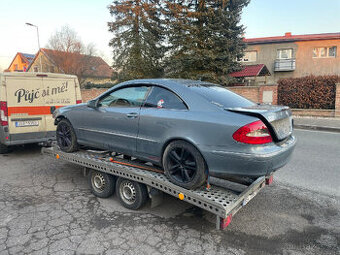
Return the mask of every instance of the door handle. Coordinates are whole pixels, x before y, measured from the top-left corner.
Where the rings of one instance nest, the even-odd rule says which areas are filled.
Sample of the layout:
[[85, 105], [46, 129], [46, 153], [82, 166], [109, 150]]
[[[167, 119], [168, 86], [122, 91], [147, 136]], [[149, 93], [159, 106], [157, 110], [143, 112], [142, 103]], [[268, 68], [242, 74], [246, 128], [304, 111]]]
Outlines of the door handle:
[[129, 118], [137, 118], [138, 114], [139, 113], [131, 112], [133, 113], [128, 113], [127, 116]]

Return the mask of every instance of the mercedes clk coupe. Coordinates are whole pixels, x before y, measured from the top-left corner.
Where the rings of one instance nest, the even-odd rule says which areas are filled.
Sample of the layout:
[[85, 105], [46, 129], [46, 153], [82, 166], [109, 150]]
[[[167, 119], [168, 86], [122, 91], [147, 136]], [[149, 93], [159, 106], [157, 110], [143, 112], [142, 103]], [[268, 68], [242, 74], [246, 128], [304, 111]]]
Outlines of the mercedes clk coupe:
[[95, 99], [86, 103], [57, 109], [53, 114], [57, 128], [57, 142], [61, 150], [68, 152], [77, 151], [81, 146], [116, 152], [158, 165], [163, 168], [166, 175], [171, 182], [188, 189], [194, 189], [200, 186], [205, 182], [208, 175], [221, 178], [239, 177], [244, 178], [255, 178], [261, 176], [267, 176], [287, 163], [294, 149], [296, 141], [293, 131], [291, 112], [288, 107], [257, 104], [234, 93], [222, 86], [202, 81], [174, 79], [144, 79], [124, 82], [113, 87]]

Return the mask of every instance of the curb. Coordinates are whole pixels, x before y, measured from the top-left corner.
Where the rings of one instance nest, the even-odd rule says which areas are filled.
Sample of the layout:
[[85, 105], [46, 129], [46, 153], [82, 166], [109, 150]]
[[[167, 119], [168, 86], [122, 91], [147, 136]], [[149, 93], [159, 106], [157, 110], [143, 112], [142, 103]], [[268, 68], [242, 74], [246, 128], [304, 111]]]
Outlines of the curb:
[[294, 128], [299, 129], [316, 130], [323, 131], [336, 132], [340, 133], [340, 128], [334, 127], [317, 126], [309, 125], [298, 124], [294, 124]]

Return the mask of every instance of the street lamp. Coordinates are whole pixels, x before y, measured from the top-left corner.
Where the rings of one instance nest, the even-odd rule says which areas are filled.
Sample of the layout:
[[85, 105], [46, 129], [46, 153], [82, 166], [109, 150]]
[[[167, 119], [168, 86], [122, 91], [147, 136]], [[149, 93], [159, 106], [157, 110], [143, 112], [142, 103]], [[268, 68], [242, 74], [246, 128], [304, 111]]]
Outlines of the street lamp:
[[[40, 50], [39, 32], [38, 28], [39, 27], [35, 25], [30, 23], [25, 23], [26, 25], [35, 27], [37, 31], [38, 46], [39, 49], [38, 54]], [[40, 61], [40, 70], [42, 73], [42, 68], [41, 55], [39, 59]]]

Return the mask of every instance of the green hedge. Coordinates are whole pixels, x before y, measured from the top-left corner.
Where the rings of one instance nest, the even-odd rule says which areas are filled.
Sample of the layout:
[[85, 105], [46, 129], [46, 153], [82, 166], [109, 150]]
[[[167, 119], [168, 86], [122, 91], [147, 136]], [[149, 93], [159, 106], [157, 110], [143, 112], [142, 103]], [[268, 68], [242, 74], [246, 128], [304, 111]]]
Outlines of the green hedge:
[[335, 75], [321, 76], [314, 76], [309, 76], [298, 78], [292, 78], [280, 79], [278, 82], [278, 103], [282, 105], [287, 105], [292, 108], [309, 109], [334, 109], [335, 105], [336, 83], [340, 82], [340, 76]]

